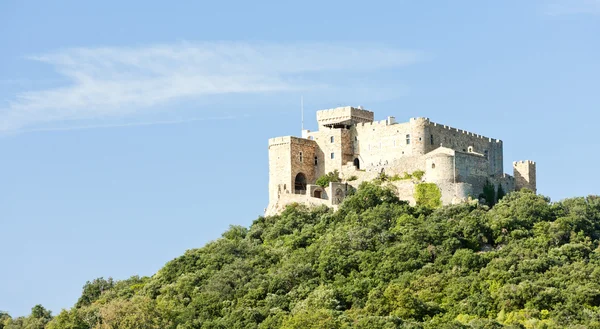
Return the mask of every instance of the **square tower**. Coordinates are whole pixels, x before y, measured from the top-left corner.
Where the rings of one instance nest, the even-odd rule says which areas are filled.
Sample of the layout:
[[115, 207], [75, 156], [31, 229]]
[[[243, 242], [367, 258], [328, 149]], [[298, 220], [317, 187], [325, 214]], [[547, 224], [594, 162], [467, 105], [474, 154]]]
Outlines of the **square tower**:
[[523, 161], [518, 161], [513, 163], [513, 170], [515, 181], [515, 190], [519, 190], [525, 188], [529, 189], [535, 192], [537, 191], [536, 186], [536, 162], [528, 160]]
[[332, 109], [317, 111], [317, 119], [319, 127], [323, 126], [331, 128], [346, 128], [354, 124], [364, 122], [374, 122], [374, 113], [370, 111], [362, 109], [361, 107], [356, 108], [354, 107], [348, 106], [346, 107], [340, 107]]

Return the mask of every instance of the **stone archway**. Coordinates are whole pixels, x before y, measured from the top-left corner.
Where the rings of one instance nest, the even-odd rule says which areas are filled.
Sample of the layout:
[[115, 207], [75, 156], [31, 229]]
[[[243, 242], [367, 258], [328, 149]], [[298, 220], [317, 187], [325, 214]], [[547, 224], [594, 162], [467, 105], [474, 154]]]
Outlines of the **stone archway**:
[[353, 162], [353, 163], [356, 168], [356, 169], [360, 169], [360, 160], [357, 158], [355, 158]]
[[306, 176], [302, 173], [298, 173], [295, 178], [294, 183], [294, 193], [299, 194], [306, 194], [306, 189], [307, 183]]

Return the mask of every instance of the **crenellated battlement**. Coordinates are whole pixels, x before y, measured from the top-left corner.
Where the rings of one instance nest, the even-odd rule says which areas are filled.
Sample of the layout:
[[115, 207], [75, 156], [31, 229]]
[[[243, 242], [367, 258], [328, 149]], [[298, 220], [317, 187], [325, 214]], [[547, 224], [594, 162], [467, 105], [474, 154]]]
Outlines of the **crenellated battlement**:
[[519, 160], [521, 161], [517, 161], [513, 162], [513, 166], [522, 165], [526, 164], [529, 165], [536, 165], [536, 163], [535, 161], [527, 160]]
[[[356, 126], [359, 127], [381, 126], [385, 126], [390, 125], [390, 123], [387, 119], [385, 120], [373, 121], [369, 122], [365, 122], [357, 123]], [[393, 123], [391, 124], [395, 124], [397, 123]]]
[[326, 125], [345, 124], [355, 124], [361, 122], [369, 122], [374, 120], [374, 113], [359, 107], [345, 106], [347, 107], [341, 107], [330, 109], [317, 111], [317, 120], [320, 126]]
[[452, 132], [464, 134], [468, 136], [470, 136], [484, 140], [486, 139], [491, 143], [493, 142], [498, 143], [502, 143], [501, 139], [496, 139], [488, 137], [478, 134], [461, 129], [455, 128], [450, 126], [437, 123], [433, 122], [431, 122], [432, 126], [434, 127], [438, 127]]
[[273, 146], [275, 146], [289, 144], [293, 143], [298, 144], [310, 144], [315, 142], [313, 141], [308, 139], [292, 136], [282, 136], [284, 137], [280, 137], [270, 138], [268, 141], [269, 148]]

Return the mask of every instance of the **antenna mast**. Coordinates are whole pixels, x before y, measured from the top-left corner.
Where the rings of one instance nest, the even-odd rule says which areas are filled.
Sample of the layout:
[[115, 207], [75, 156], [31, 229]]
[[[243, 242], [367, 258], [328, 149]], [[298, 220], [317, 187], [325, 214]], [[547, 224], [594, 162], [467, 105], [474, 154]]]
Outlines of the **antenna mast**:
[[301, 96], [301, 128], [303, 132], [304, 129], [304, 115], [303, 100], [303, 96]]

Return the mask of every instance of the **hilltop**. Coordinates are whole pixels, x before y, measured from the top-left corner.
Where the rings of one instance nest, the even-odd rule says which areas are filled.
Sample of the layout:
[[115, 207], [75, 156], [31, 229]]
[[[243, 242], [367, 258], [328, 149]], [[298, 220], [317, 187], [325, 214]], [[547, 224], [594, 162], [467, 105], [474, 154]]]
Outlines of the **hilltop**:
[[15, 319], [0, 314], [0, 329], [33, 328], [66, 329], [103, 328], [179, 328], [587, 328], [600, 328], [600, 196], [574, 198], [553, 203], [547, 198], [525, 190], [508, 194], [492, 208], [474, 202], [437, 208], [414, 206], [399, 200], [389, 188], [373, 183], [363, 183], [353, 195], [349, 195], [335, 212], [325, 206], [310, 209], [298, 204], [290, 205], [280, 215], [257, 218], [249, 228], [233, 226], [222, 237], [169, 262], [152, 277], [134, 277], [121, 281], [100, 278], [87, 283], [74, 307], [53, 317], [40, 306], [36, 306], [30, 317]]

